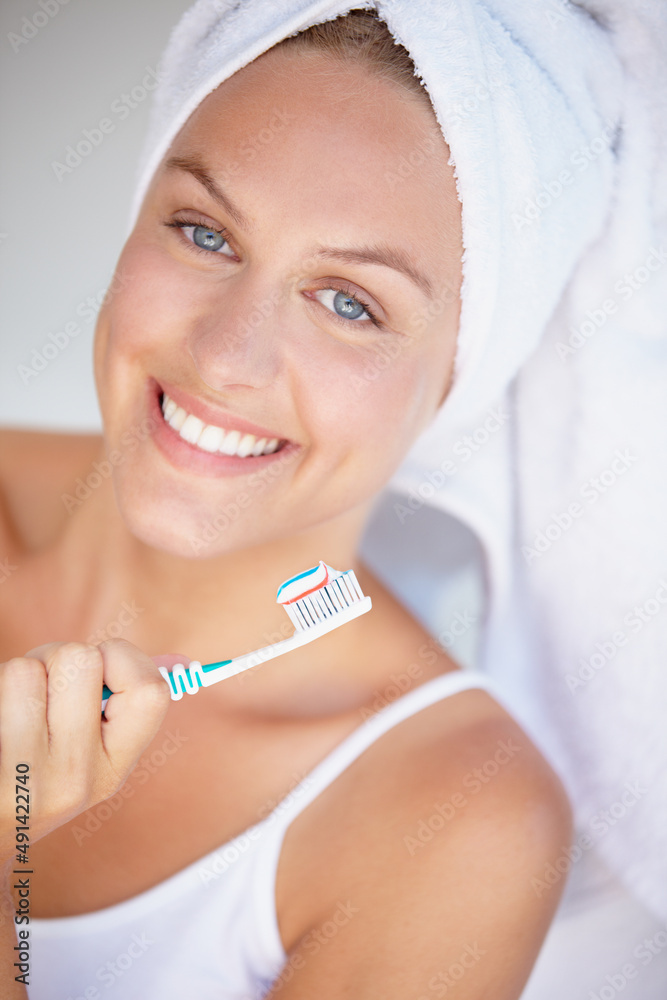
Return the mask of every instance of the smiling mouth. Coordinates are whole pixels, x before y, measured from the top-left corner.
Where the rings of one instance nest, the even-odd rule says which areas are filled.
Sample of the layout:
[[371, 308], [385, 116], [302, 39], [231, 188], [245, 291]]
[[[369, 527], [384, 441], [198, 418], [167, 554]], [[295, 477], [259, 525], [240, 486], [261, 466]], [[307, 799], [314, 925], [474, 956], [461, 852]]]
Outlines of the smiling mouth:
[[210, 454], [219, 454], [244, 458], [272, 454], [288, 444], [287, 440], [276, 438], [260, 438], [255, 435], [206, 423], [180, 406], [163, 391], [159, 400], [164, 419], [183, 440], [201, 450]]

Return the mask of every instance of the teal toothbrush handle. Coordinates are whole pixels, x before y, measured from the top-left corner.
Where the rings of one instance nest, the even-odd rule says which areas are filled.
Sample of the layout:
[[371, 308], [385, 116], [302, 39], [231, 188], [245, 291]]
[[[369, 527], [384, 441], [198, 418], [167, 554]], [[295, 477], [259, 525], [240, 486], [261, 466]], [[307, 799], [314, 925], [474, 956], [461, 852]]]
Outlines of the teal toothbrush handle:
[[[176, 679], [173, 673], [169, 670], [167, 682], [172, 696], [172, 700], [178, 700], [186, 692], [181, 679], [180, 686], [180, 693], [176, 681]], [[205, 673], [215, 670], [216, 668], [223, 667], [232, 662], [230, 659], [209, 664], [202, 665], [201, 670]], [[107, 700], [114, 693], [104, 684], [102, 693], [103, 697], [102, 710], [103, 712]], [[190, 671], [185, 671], [188, 681], [190, 681]]]

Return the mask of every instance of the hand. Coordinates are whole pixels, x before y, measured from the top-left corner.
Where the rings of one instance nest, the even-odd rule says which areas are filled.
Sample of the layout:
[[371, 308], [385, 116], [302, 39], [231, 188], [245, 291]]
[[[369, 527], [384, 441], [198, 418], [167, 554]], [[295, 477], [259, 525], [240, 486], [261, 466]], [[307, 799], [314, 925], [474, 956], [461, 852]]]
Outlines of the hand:
[[[84, 643], [47, 643], [0, 665], [0, 865], [5, 865], [16, 852], [16, 764], [26, 762], [31, 768], [28, 789], [30, 794], [29, 843], [33, 843], [91, 807], [116, 793], [160, 728], [170, 702], [169, 688], [152, 659], [124, 639], [109, 639], [97, 646]], [[114, 691], [102, 716], [100, 707], [104, 682]]]

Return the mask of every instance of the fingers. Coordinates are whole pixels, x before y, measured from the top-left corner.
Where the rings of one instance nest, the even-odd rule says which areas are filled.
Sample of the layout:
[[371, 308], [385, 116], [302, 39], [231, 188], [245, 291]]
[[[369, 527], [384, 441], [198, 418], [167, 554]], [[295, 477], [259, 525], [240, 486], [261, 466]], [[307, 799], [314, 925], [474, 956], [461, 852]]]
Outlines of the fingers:
[[16, 763], [24, 762], [37, 763], [48, 751], [48, 736], [46, 724], [47, 676], [44, 664], [37, 658], [17, 658], [10, 660], [0, 666], [0, 761], [3, 768], [13, 769]]
[[[89, 777], [83, 779], [96, 801], [113, 793], [127, 776], [141, 754], [157, 733], [170, 703], [170, 691], [155, 662], [130, 642], [117, 638], [103, 641], [99, 646], [85, 643], [48, 643], [29, 651], [30, 657], [42, 661], [41, 671], [46, 678], [46, 714], [50, 752], [62, 771], [86, 772]], [[113, 692], [102, 720], [100, 709], [104, 682]]]
[[153, 660], [132, 644], [123, 639], [111, 639], [99, 644], [104, 660], [104, 680], [108, 687], [114, 692], [105, 709], [106, 720], [102, 726], [102, 739], [104, 748], [118, 774], [127, 775], [141, 754], [158, 732], [171, 701], [169, 688]]
[[[93, 644], [76, 642], [52, 642], [36, 648], [30, 654], [39, 657], [45, 665], [48, 679], [47, 692], [47, 721], [51, 751], [57, 755], [68, 757], [73, 754], [92, 753], [100, 738], [100, 708], [102, 693], [104, 666], [103, 656], [99, 648]], [[76, 740], [71, 739], [76, 732]]]
[[[4, 863], [15, 853], [18, 805], [17, 792], [17, 764], [28, 764], [32, 775], [43, 769], [48, 762], [48, 735], [46, 723], [46, 703], [47, 677], [44, 664], [36, 658], [15, 657], [0, 665], [0, 857]], [[32, 780], [29, 788], [31, 813], [30, 824], [32, 841], [34, 824], [32, 820], [35, 798], [35, 786]]]
[[[0, 664], [0, 845], [10, 841], [13, 828], [11, 809], [16, 763], [31, 764], [31, 838], [34, 842], [118, 790], [141, 755], [156, 735], [170, 704], [170, 692], [155, 663], [132, 644], [121, 639], [111, 639], [98, 646], [85, 643], [48, 643], [31, 650], [28, 654]], [[100, 710], [104, 679], [114, 693], [108, 704], [108, 718], [102, 718]]]

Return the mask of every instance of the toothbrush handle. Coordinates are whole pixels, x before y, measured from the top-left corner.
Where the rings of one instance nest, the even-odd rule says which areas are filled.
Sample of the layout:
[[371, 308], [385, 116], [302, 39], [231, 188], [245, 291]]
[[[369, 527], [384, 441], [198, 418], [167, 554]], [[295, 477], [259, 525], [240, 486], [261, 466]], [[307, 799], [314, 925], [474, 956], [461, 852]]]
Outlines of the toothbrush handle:
[[[182, 680], [179, 688], [177, 679], [177, 675], [163, 667], [159, 667], [160, 672], [169, 686], [172, 700], [179, 700], [186, 689]], [[102, 695], [101, 712], [104, 713], [108, 699], [114, 693], [104, 683]], [[233, 662], [228, 660], [218, 664], [213, 664], [203, 668], [196, 661], [192, 661], [192, 665], [204, 670]], [[190, 669], [182, 667], [184, 665], [175, 665], [187, 673], [187, 682], [190, 683]], [[189, 693], [193, 693], [202, 685], [198, 685]]]
[[[270, 646], [230, 659], [203, 665], [198, 661], [191, 661], [188, 667], [178, 663], [170, 670], [164, 667], [158, 668], [169, 687], [172, 700], [180, 700], [184, 694], [194, 694], [201, 688], [223, 680], [310, 641], [329, 629], [320, 627], [314, 627], [306, 632], [296, 634]], [[105, 711], [106, 702], [113, 692], [104, 684], [103, 691], [102, 713]]]
[[370, 610], [372, 606], [371, 598], [367, 596], [317, 624], [294, 632], [292, 636], [249, 653], [241, 655], [232, 659], [204, 665], [192, 660], [188, 669], [176, 664], [171, 672], [163, 667], [158, 668], [170, 686], [172, 700], [180, 700], [185, 693], [194, 694], [202, 687], [206, 687], [226, 679], [308, 643], [363, 614]]
[[[276, 643], [232, 659], [203, 665], [198, 661], [192, 660], [187, 668], [182, 664], [175, 664], [171, 671], [164, 667], [158, 667], [160, 672], [169, 686], [172, 700], [180, 700], [184, 694], [195, 694], [200, 688], [209, 686], [308, 643], [351, 620], [370, 610], [372, 606], [371, 598], [367, 596], [353, 604], [337, 612], [325, 621], [296, 632], [291, 636]], [[112, 692], [104, 684], [103, 692], [102, 713]]]
[[[191, 661], [191, 667], [186, 668], [181, 664], [176, 665], [172, 671], [162, 667], [158, 668], [168, 685], [170, 690], [172, 700], [179, 700], [184, 693], [195, 693], [202, 686], [207, 686], [205, 680], [201, 680], [201, 673], [210, 671], [247, 658], [238, 656], [237, 661], [227, 660], [202, 666], [198, 661]], [[104, 712], [108, 699], [113, 693], [105, 683], [103, 686], [101, 711]], [[219, 673], [215, 679], [222, 679]]]
[[[169, 687], [172, 700], [180, 700], [184, 693], [194, 694], [201, 688], [233, 675], [258, 663], [262, 662], [262, 658], [257, 655], [260, 651], [235, 658], [204, 665], [197, 661], [191, 661], [190, 666], [186, 668], [183, 664], [177, 664], [170, 670], [164, 667], [158, 668]], [[108, 699], [113, 693], [105, 683], [103, 686], [101, 711], [104, 712]], [[233, 664], [232, 669], [224, 670], [229, 664]]]

